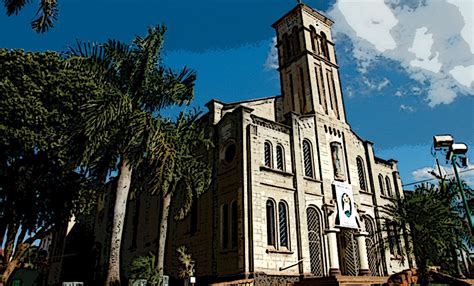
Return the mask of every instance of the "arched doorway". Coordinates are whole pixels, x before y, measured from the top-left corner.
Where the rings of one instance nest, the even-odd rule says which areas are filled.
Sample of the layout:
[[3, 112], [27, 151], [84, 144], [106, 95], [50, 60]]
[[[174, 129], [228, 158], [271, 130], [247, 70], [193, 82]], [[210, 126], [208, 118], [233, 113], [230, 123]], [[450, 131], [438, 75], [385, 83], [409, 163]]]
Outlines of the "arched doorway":
[[380, 275], [381, 262], [380, 255], [377, 245], [375, 224], [371, 217], [365, 216], [364, 218], [366, 231], [368, 234], [366, 238], [367, 256], [369, 264], [370, 272], [371, 270], [372, 275], [376, 276]]
[[341, 229], [339, 236], [339, 250], [340, 248], [339, 257], [340, 265], [341, 269], [341, 273], [344, 275], [357, 276], [359, 271], [360, 262], [359, 261], [359, 252], [357, 242], [355, 238], [355, 230], [351, 229]]

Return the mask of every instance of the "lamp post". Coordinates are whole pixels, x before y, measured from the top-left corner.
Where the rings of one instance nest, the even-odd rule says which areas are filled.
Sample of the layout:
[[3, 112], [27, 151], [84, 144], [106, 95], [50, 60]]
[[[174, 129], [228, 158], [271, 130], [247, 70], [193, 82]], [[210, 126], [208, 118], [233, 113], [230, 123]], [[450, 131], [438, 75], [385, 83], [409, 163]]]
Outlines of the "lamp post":
[[465, 143], [454, 143], [454, 138], [450, 135], [437, 135], [433, 137], [434, 147], [435, 151], [444, 151], [446, 154], [446, 160], [452, 164], [454, 171], [457, 183], [460, 190], [464, 206], [468, 220], [471, 233], [474, 235], [474, 224], [473, 220], [468, 203], [464, 190], [462, 182], [461, 182], [457, 168], [458, 160], [462, 167], [467, 167], [467, 159], [466, 155], [468, 148]]

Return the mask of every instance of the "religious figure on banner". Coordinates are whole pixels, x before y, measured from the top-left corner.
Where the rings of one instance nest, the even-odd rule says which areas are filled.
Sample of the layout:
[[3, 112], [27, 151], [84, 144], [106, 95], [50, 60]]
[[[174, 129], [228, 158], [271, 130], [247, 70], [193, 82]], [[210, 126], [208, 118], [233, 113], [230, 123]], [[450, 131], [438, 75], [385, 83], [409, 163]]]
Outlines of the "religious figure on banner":
[[336, 226], [340, 227], [356, 229], [360, 229], [357, 219], [358, 214], [356, 209], [351, 185], [340, 182], [335, 182], [333, 183], [335, 190], [336, 199], [337, 207], [337, 215]]

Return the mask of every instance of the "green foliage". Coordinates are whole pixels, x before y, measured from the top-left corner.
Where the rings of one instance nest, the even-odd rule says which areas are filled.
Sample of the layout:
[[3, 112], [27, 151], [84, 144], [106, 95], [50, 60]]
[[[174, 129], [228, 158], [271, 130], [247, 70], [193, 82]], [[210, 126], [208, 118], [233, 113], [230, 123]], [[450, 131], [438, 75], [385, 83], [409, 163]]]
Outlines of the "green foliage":
[[[131, 176], [126, 178], [132, 180], [124, 184], [133, 183], [136, 187], [132, 186], [136, 191], [148, 189], [155, 193], [159, 191], [166, 192], [172, 175], [168, 169], [172, 170], [176, 160], [174, 156], [180, 152], [169, 138], [175, 138], [174, 134], [168, 134], [174, 125], [168, 120], [161, 119], [160, 112], [164, 107], [187, 104], [192, 100], [195, 77], [195, 73], [185, 68], [178, 72], [160, 66], [160, 58], [165, 28], [159, 25], [148, 29], [148, 34], [144, 37], [137, 36], [131, 46], [111, 39], [103, 45], [79, 43], [69, 52], [69, 65], [77, 70], [85, 71], [95, 77], [100, 82], [111, 87], [109, 91], [91, 99], [82, 107], [83, 115], [81, 126], [77, 131], [77, 137], [84, 140], [85, 148], [81, 166], [92, 177], [105, 179], [111, 171], [118, 170], [119, 165], [128, 166]], [[110, 260], [107, 281], [114, 282], [119, 279], [117, 260]], [[111, 237], [114, 255], [119, 256], [118, 251], [121, 238]], [[124, 211], [114, 214], [114, 225], [123, 226], [120, 220], [124, 219]], [[157, 180], [151, 178], [157, 174], [156, 170], [160, 170]], [[119, 181], [124, 178], [119, 172]], [[128, 188], [123, 188], [123, 192], [128, 192]]]
[[147, 279], [147, 284], [154, 285], [160, 285], [161, 278], [159, 275], [159, 270], [156, 269], [156, 255], [151, 252], [148, 255], [140, 256], [134, 259], [131, 266], [131, 278], [136, 279]]
[[[65, 60], [59, 55], [53, 52], [39, 53], [30, 53], [19, 50], [0, 49], [0, 196], [7, 199], [2, 205], [3, 216], [0, 220], [0, 240], [7, 238], [6, 244], [12, 246], [17, 233], [19, 238], [16, 248], [22, 247], [22, 242], [28, 238], [39, 238], [52, 228], [67, 221], [73, 213], [80, 213], [90, 207], [94, 197], [95, 182], [80, 174], [76, 171], [81, 152], [80, 141], [72, 141], [72, 135], [81, 117], [79, 106], [91, 97], [102, 93], [102, 87], [90, 76], [78, 71], [67, 68]], [[6, 248], [3, 266], [13, 257], [21, 257], [21, 252]], [[88, 201], [84, 201], [84, 196], [88, 196]]]
[[[74, 199], [79, 191], [84, 192], [91, 187], [91, 183], [79, 175], [75, 171], [79, 155], [77, 142], [71, 142], [71, 134], [80, 117], [79, 106], [93, 94], [99, 94], [101, 90], [92, 77], [70, 69], [66, 69], [64, 60], [57, 53], [26, 53], [20, 50], [9, 51], [0, 48], [0, 107], [0, 154], [2, 174], [5, 176], [3, 190], [8, 199], [7, 214], [13, 221], [24, 223], [28, 217], [27, 213], [40, 208], [40, 213], [46, 217], [53, 216], [61, 220], [69, 218], [69, 213], [75, 205]], [[42, 223], [31, 218], [31, 223], [41, 225]], [[14, 213], [8, 206], [13, 207], [13, 203], [17, 206]], [[57, 216], [63, 206], [67, 211]]]
[[173, 203], [178, 204], [174, 218], [180, 220], [184, 218], [190, 209], [193, 199], [195, 199], [208, 189], [211, 179], [211, 169], [208, 159], [208, 151], [213, 145], [205, 129], [198, 122], [199, 113], [195, 112], [191, 113], [186, 113], [182, 112], [175, 121], [167, 120], [162, 120], [150, 143], [147, 155], [147, 160], [143, 162], [137, 170], [136, 180], [134, 182], [137, 189], [144, 189], [154, 194], [161, 192], [163, 194], [170, 194], [175, 196]]
[[186, 247], [184, 245], [179, 247], [176, 250], [179, 256], [178, 257], [179, 262], [180, 260], [181, 266], [181, 267], [178, 272], [178, 277], [182, 279], [185, 279], [190, 277], [194, 275], [194, 268], [195, 262], [192, 258], [191, 254], [186, 253], [187, 251]]
[[28, 250], [20, 260], [21, 264], [22, 264], [22, 268], [31, 269], [39, 269], [48, 267], [47, 262], [47, 253], [46, 251], [41, 249], [37, 246], [33, 246], [28, 249]]
[[[54, 21], [56, 21], [58, 15], [57, 0], [40, 0], [38, 9], [36, 15], [37, 17], [31, 23], [31, 28], [38, 33], [43, 33], [47, 31], [54, 26]], [[33, 2], [30, 0], [3, 0], [7, 15], [10, 16], [18, 14], [24, 7], [27, 4]]]
[[75, 69], [86, 70], [101, 82], [110, 85], [110, 91], [87, 102], [83, 108], [84, 114], [83, 127], [80, 133], [85, 137], [86, 147], [83, 165], [87, 167], [89, 171], [106, 176], [109, 171], [117, 169], [117, 164], [125, 157], [134, 170], [143, 161], [154, 139], [161, 136], [159, 112], [164, 108], [169, 106], [187, 104], [192, 100], [195, 73], [185, 68], [176, 73], [159, 65], [165, 27], [159, 25], [149, 29], [146, 37], [137, 36], [132, 45], [127, 45], [119, 41], [111, 40], [102, 45], [87, 43], [79, 43], [69, 52], [69, 62]]
[[[439, 187], [429, 184], [424, 184], [417, 186], [413, 192], [405, 194], [404, 198], [398, 198], [390, 205], [385, 206], [382, 211], [401, 228], [395, 233], [402, 236], [406, 234], [410, 244], [409, 252], [415, 255], [418, 268], [419, 268], [422, 275], [426, 275], [428, 266], [442, 266], [443, 270], [449, 273], [453, 274], [455, 271], [454, 267], [456, 264], [453, 257], [453, 250], [473, 245], [473, 240], [466, 222], [462, 215], [458, 193], [457, 185], [455, 181], [440, 182]], [[403, 236], [399, 239], [403, 241]]]

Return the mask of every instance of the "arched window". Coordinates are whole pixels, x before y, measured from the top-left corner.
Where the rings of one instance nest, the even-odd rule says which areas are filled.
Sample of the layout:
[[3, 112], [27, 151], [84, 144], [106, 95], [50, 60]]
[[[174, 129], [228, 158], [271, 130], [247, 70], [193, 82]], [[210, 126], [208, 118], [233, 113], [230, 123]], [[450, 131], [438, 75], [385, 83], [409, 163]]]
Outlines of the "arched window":
[[381, 195], [385, 196], [384, 180], [382, 175], [380, 173], [378, 177], [379, 182], [379, 186]]
[[291, 51], [291, 47], [289, 38], [287, 34], [285, 33], [282, 38], [285, 62], [288, 62], [292, 52]]
[[285, 166], [284, 159], [284, 150], [282, 146], [281, 145], [277, 145], [276, 150], [276, 163], [277, 169], [284, 171], [284, 164]]
[[309, 243], [311, 272], [317, 277], [321, 277], [324, 273], [323, 268], [323, 250], [322, 229], [322, 222], [321, 217], [318, 210], [314, 207], [310, 207], [306, 209], [307, 214], [307, 218], [308, 236]]
[[221, 245], [223, 249], [227, 249], [228, 245], [228, 206], [227, 204], [223, 204], [221, 208]]
[[267, 228], [267, 245], [276, 246], [275, 239], [275, 205], [273, 201], [271, 200], [267, 200], [266, 207]]
[[312, 51], [317, 54], [318, 53], [317, 48], [317, 36], [315, 28], [312, 26], [310, 26], [310, 31], [311, 45]]
[[280, 240], [279, 243], [280, 246], [288, 248], [289, 243], [288, 234], [288, 217], [287, 206], [285, 202], [281, 201], [279, 204], [279, 236]]
[[307, 177], [313, 177], [313, 167], [312, 150], [311, 143], [306, 139], [304, 140], [303, 141], [303, 151], [304, 171], [304, 175]]
[[266, 141], [264, 144], [264, 163], [266, 167], [272, 167], [272, 146], [270, 142]]
[[390, 178], [387, 175], [385, 178], [386, 185], [387, 195], [391, 197], [392, 195], [392, 191]]
[[321, 48], [323, 56], [328, 60], [329, 60], [329, 55], [328, 46], [327, 37], [324, 32], [321, 32]]
[[300, 42], [298, 29], [299, 28], [295, 27], [292, 29], [292, 33], [293, 51], [294, 55], [298, 54], [300, 51]]
[[237, 248], [238, 230], [238, 218], [237, 201], [234, 200], [231, 204], [231, 230], [232, 228], [231, 242], [232, 248]]
[[362, 158], [358, 157], [357, 156], [356, 161], [357, 166], [359, 181], [359, 185], [361, 190], [363, 190], [367, 191], [365, 176], [364, 165]]

